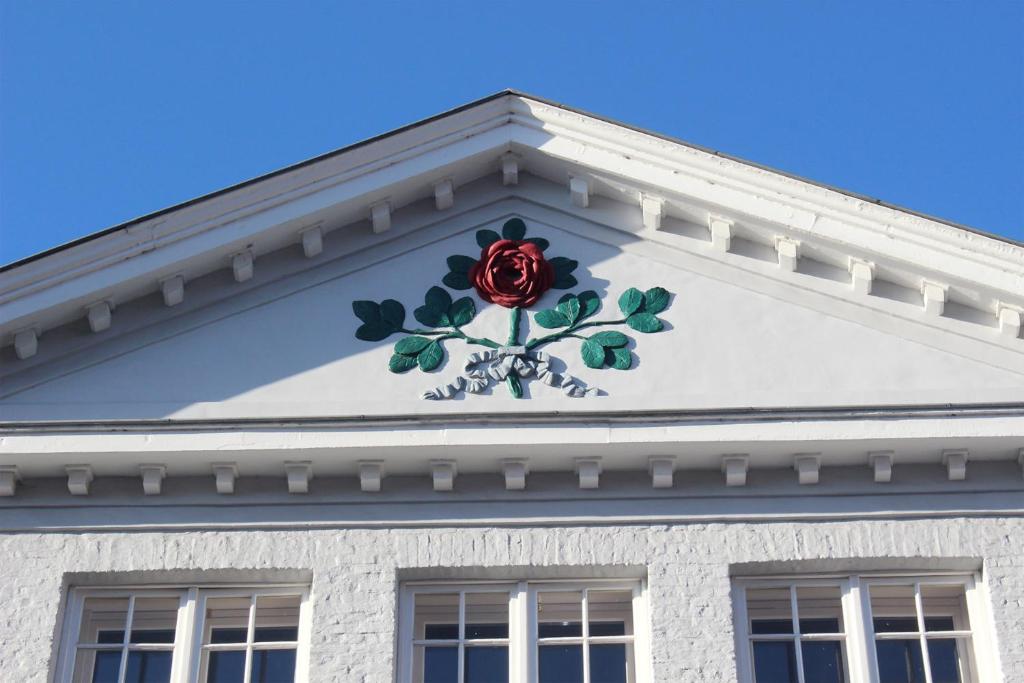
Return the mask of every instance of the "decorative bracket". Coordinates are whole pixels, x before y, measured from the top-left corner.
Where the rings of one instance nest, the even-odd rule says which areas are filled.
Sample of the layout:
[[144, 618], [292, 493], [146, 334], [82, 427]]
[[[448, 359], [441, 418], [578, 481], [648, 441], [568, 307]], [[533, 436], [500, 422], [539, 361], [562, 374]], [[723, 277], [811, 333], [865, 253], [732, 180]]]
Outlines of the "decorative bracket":
[[529, 472], [529, 464], [527, 459], [505, 459], [501, 461], [501, 465], [505, 481], [505, 488], [508, 490], [524, 490], [526, 487], [526, 478]]
[[434, 186], [434, 190], [435, 206], [437, 210], [444, 210], [452, 207], [454, 203], [454, 187], [452, 178], [448, 178], [437, 182]]
[[383, 460], [362, 460], [358, 462], [358, 467], [360, 482], [360, 489], [364, 492], [381, 492], [383, 475]]
[[674, 472], [676, 461], [675, 456], [652, 456], [649, 460], [649, 472], [652, 478], [652, 484], [653, 488], [672, 488], [674, 481]]
[[708, 224], [713, 248], [717, 251], [726, 252], [730, 251], [733, 228], [733, 222], [723, 217], [712, 214], [713, 215], [709, 215]]
[[254, 259], [252, 251], [248, 249], [235, 254], [231, 258], [233, 276], [236, 282], [245, 282], [252, 278], [254, 273]]
[[859, 258], [849, 257], [849, 270], [851, 277], [851, 287], [857, 294], [868, 295], [872, 292], [875, 267], [873, 263]]
[[800, 485], [813, 485], [819, 483], [820, 462], [821, 460], [820, 454], [809, 454], [798, 454], [794, 456], [794, 468], [798, 475], [798, 480]]
[[589, 205], [589, 183], [585, 178], [578, 176], [570, 176], [569, 186], [572, 205], [582, 208], [587, 208]]
[[32, 357], [38, 352], [38, 333], [33, 329], [24, 329], [15, 333], [14, 338], [14, 346], [17, 357], [22, 360]]
[[238, 469], [236, 463], [216, 463], [212, 465], [212, 469], [215, 479], [215, 483], [217, 492], [224, 495], [233, 494], [235, 489], [235, 483], [238, 476]]
[[10, 465], [6, 466], [0, 466], [0, 496], [14, 496], [18, 478], [18, 470], [16, 466]]
[[142, 483], [144, 495], [159, 495], [162, 491], [162, 482], [166, 474], [166, 469], [165, 465], [159, 464], [143, 464], [138, 467], [142, 479]]
[[747, 481], [747, 474], [749, 467], [749, 455], [743, 454], [723, 455], [721, 468], [725, 476], [727, 486], [733, 487], [746, 485]]
[[575, 458], [575, 470], [578, 476], [580, 489], [597, 489], [599, 486], [599, 479], [602, 469], [601, 462], [601, 458], [597, 457]]
[[501, 161], [503, 185], [508, 186], [518, 184], [519, 160], [517, 155], [509, 153], [503, 156]]
[[72, 495], [88, 495], [91, 482], [94, 478], [92, 467], [88, 465], [70, 465], [65, 468], [68, 477], [67, 484], [69, 491]]
[[877, 451], [869, 453], [869, 463], [873, 470], [874, 476], [874, 481], [878, 483], [889, 483], [892, 479], [892, 470], [894, 455], [893, 451]]
[[110, 327], [112, 320], [112, 304], [108, 301], [100, 301], [86, 306], [86, 312], [90, 330], [94, 333], [102, 332]]
[[944, 450], [942, 454], [942, 460], [947, 469], [947, 476], [950, 481], [962, 481], [966, 479], [966, 468], [969, 452], [965, 449], [958, 449], [954, 450]]
[[383, 201], [370, 206], [372, 228], [373, 232], [377, 234], [385, 232], [391, 228], [391, 209], [389, 201]]
[[309, 485], [313, 475], [312, 470], [312, 463], [309, 461], [291, 461], [284, 464], [287, 481], [288, 491], [293, 494], [308, 493]]
[[184, 296], [184, 277], [181, 273], [164, 279], [160, 281], [160, 286], [163, 299], [165, 306], [171, 307], [182, 303]]
[[455, 460], [430, 460], [431, 467], [433, 486], [434, 491], [443, 492], [452, 491], [454, 487], [454, 482], [457, 472], [457, 466]]
[[947, 290], [946, 286], [930, 281], [922, 281], [921, 290], [923, 301], [923, 307], [926, 314], [936, 316], [940, 316], [944, 313], [944, 308], [947, 297]]
[[300, 236], [303, 252], [306, 258], [312, 258], [322, 253], [323, 247], [323, 231], [321, 226], [315, 226], [306, 229], [300, 232]]

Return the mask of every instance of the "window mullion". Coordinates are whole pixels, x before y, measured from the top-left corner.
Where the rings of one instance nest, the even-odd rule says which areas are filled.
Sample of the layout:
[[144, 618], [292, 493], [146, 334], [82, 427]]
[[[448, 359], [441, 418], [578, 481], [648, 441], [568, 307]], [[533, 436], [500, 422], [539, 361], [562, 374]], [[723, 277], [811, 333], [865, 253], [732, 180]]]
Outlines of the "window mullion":
[[927, 645], [927, 641], [921, 593], [921, 586], [920, 582], [915, 582], [913, 586], [914, 592], [915, 609], [919, 636], [919, 646], [921, 649], [922, 659], [926, 683], [933, 683], [930, 665], [929, 651]]
[[128, 647], [134, 614], [134, 609], [136, 597], [133, 591], [129, 596], [129, 601], [122, 641], [120, 663], [118, 677], [118, 683], [125, 683], [128, 655]]
[[581, 646], [582, 650], [583, 670], [584, 677], [583, 678], [584, 683], [591, 683], [590, 671], [589, 642], [589, 589], [583, 588], [582, 595], [581, 615], [582, 621], [581, 625], [582, 641]]
[[255, 621], [255, 614], [257, 598], [256, 592], [250, 597], [247, 631], [247, 638], [245, 654], [244, 676], [243, 683], [250, 683], [252, 664]]
[[458, 621], [458, 635], [459, 641], [457, 650], [458, 662], [458, 683], [464, 683], [465, 637], [465, 591], [459, 591]]
[[805, 683], [803, 668], [802, 653], [799, 622], [797, 594], [796, 584], [789, 585], [790, 593], [791, 626], [794, 636], [793, 640], [794, 644], [794, 651], [797, 669], [797, 674], [799, 683]]

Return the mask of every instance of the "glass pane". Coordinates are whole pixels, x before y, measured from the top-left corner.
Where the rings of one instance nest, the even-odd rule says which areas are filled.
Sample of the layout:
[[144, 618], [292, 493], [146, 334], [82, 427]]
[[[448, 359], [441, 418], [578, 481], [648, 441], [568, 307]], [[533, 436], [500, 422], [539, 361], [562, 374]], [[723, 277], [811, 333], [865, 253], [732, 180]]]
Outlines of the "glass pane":
[[252, 662], [251, 683], [293, 683], [296, 659], [296, 650], [286, 649], [288, 650], [254, 650]]
[[795, 656], [795, 644], [791, 641], [755, 641], [753, 645], [755, 678], [756, 683], [798, 683]]
[[465, 647], [464, 669], [465, 683], [507, 683], [509, 672], [508, 647], [497, 647], [484, 646], [480, 647]]
[[925, 683], [925, 678], [919, 640], [911, 640], [876, 640], [876, 653], [878, 661], [879, 677], [879, 683]]
[[914, 592], [913, 585], [871, 585], [869, 589], [872, 616], [875, 631], [879, 633], [888, 632], [918, 632]]
[[73, 683], [117, 683], [121, 658], [121, 650], [79, 650], [77, 655], [72, 679]]
[[632, 610], [632, 591], [597, 591], [588, 591], [588, 610], [589, 636], [612, 636], [633, 635]]
[[206, 600], [206, 606], [204, 626], [207, 634], [204, 638], [204, 643], [215, 643], [219, 644], [234, 643], [243, 643], [247, 642], [247, 636], [251, 598], [247, 596], [237, 597], [211, 598]]
[[130, 643], [164, 643], [169, 644], [174, 643], [179, 604], [179, 600], [176, 596], [169, 598], [140, 598], [135, 600], [132, 622]]
[[172, 651], [150, 652], [133, 651], [129, 653], [126, 669], [125, 683], [168, 683], [170, 679], [172, 656]]
[[583, 657], [581, 645], [546, 645], [539, 647], [539, 683], [583, 683]]
[[798, 604], [797, 608], [801, 633], [845, 633], [841, 601], [842, 594], [839, 586], [800, 586], [796, 588]]
[[453, 646], [434, 646], [428, 647], [418, 646], [414, 648], [413, 678], [414, 683], [458, 683], [458, 648]]
[[632, 646], [624, 644], [591, 644], [590, 649], [590, 663], [591, 683], [626, 683], [633, 680], [633, 667]]
[[465, 598], [465, 639], [501, 639], [508, 638], [509, 625], [509, 593], [466, 593]]
[[847, 679], [844, 660], [842, 643], [838, 641], [811, 641], [803, 640], [801, 646], [805, 681], [809, 683], [844, 683]]
[[459, 594], [444, 594], [418, 593], [415, 597], [415, 616], [414, 639], [459, 639]]
[[91, 643], [123, 643], [124, 633], [129, 603], [129, 598], [113, 598], [91, 597], [85, 599], [78, 642], [82, 644]]
[[961, 653], [967, 655], [969, 644], [966, 640], [959, 639], [928, 639], [928, 646], [929, 659], [933, 683], [962, 683], [961, 668], [962, 664]]
[[538, 638], [567, 637], [582, 637], [582, 592], [553, 592], [542, 591], [537, 594], [538, 608]]
[[925, 585], [921, 586], [922, 603], [925, 619], [925, 627], [927, 631], [946, 630], [971, 630], [966, 601], [965, 589], [963, 585]]
[[751, 634], [785, 634], [792, 633], [792, 617], [790, 587], [780, 587], [778, 588], [765, 588], [747, 589], [747, 609], [751, 624], [750, 628]]
[[254, 642], [293, 642], [298, 640], [298, 626], [301, 597], [296, 595], [290, 596], [261, 596], [257, 598], [255, 614]]
[[217, 651], [207, 653], [208, 658], [207, 675], [205, 679], [206, 683], [244, 683], [245, 651]]

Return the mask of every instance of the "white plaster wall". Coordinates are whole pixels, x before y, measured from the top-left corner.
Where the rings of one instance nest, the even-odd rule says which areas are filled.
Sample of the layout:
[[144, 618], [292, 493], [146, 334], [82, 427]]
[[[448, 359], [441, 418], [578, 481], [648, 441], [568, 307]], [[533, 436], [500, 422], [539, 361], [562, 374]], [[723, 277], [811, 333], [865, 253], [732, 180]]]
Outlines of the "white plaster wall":
[[646, 566], [650, 586], [653, 638], [653, 669], [658, 683], [735, 681], [729, 577], [730, 563], [863, 557], [871, 567], [916, 565], [923, 568], [942, 564], [934, 558], [973, 558], [983, 562], [1003, 673], [1007, 682], [1024, 680], [1024, 520], [1007, 518], [952, 520], [894, 521], [890, 520], [819, 523], [709, 524], [527, 528], [451, 528], [384, 530], [351, 529], [276, 531], [149, 533], [17, 534], [0, 536], [3, 580], [0, 585], [0, 681], [31, 683], [47, 681], [66, 572], [97, 572], [226, 569], [298, 569], [312, 572], [313, 620], [310, 680], [361, 683], [392, 683], [395, 672], [396, 582], [405, 570], [423, 568], [417, 576], [458, 574], [449, 567], [531, 567], [522, 573], [556, 567], [580, 577], [609, 566]]

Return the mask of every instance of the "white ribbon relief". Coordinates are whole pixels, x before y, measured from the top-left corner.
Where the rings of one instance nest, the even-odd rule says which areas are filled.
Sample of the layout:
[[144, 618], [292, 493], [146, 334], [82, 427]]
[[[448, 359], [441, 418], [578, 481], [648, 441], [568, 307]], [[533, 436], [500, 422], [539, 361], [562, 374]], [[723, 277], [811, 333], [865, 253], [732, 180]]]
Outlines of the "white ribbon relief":
[[452, 399], [461, 391], [477, 394], [482, 392], [493, 383], [499, 383], [515, 372], [520, 378], [534, 376], [543, 383], [560, 389], [569, 397], [597, 396], [598, 392], [597, 388], [585, 388], [579, 380], [571, 375], [552, 372], [549, 368], [550, 360], [548, 354], [539, 351], [533, 352], [527, 351], [525, 346], [505, 346], [494, 350], [474, 353], [466, 357], [463, 370], [464, 374], [451, 383], [434, 388], [422, 394], [421, 398], [425, 400], [435, 400]]

